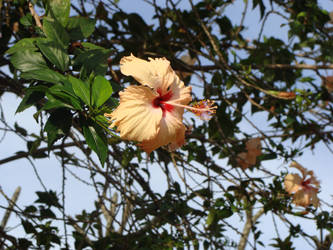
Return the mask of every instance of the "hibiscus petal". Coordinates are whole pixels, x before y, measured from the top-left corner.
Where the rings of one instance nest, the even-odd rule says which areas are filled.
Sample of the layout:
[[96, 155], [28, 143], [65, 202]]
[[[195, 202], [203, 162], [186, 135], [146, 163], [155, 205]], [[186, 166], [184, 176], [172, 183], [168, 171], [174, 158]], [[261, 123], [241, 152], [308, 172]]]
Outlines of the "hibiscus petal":
[[259, 138], [253, 138], [249, 140], [246, 143], [246, 148], [248, 152], [256, 157], [260, 155], [261, 155], [261, 139]]
[[310, 197], [308, 193], [304, 192], [304, 190], [301, 190], [297, 192], [293, 195], [293, 203], [298, 206], [301, 206], [306, 207], [310, 205], [311, 204]]
[[302, 166], [296, 162], [294, 160], [292, 163], [291, 161], [290, 167], [293, 167], [299, 170], [302, 174], [303, 178], [305, 178], [308, 173], [307, 169]]
[[120, 137], [124, 139], [138, 141], [150, 140], [156, 137], [160, 129], [160, 122], [162, 118], [162, 110], [159, 108], [154, 108], [152, 105], [152, 101], [157, 97], [156, 93], [147, 87], [143, 86], [129, 86], [123, 91], [119, 93], [120, 97], [120, 105], [111, 114], [107, 114], [104, 116], [110, 117], [113, 122], [110, 127], [118, 126], [116, 130], [120, 132]]
[[170, 143], [175, 143], [179, 146], [180, 146], [184, 143], [185, 131], [185, 127], [183, 123], [182, 124], [182, 120], [177, 117], [177, 112], [172, 111], [174, 112], [167, 112], [165, 116], [161, 119], [159, 132], [156, 137], [151, 140], [148, 140], [144, 141], [139, 145], [143, 150], [149, 154], [150, 153], [157, 148], [162, 146], [167, 145]]
[[138, 82], [144, 85], [147, 85], [156, 90], [161, 89], [164, 93], [170, 85], [175, 81], [175, 77], [177, 77], [175, 73], [172, 69], [168, 60], [164, 58], [157, 58], [155, 59], [149, 58], [149, 61], [144, 60], [136, 57], [131, 54], [131, 56], [123, 57], [120, 62], [120, 69], [121, 73], [125, 75], [134, 77]]
[[290, 193], [289, 194], [297, 192], [301, 187], [302, 178], [297, 174], [289, 174], [285, 177], [284, 182], [284, 184], [286, 192]]
[[246, 152], [242, 152], [238, 154], [236, 160], [238, 165], [241, 166], [242, 169], [244, 170], [248, 168], [249, 166], [250, 168], [250, 165], [247, 159], [248, 155]]

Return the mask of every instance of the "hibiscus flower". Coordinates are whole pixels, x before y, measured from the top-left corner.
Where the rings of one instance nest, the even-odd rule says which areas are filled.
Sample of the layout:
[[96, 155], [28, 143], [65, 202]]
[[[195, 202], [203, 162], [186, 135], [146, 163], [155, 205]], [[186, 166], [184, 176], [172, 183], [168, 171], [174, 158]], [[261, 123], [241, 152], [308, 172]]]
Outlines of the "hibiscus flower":
[[255, 165], [256, 163], [257, 157], [261, 155], [262, 154], [261, 149], [261, 139], [259, 138], [252, 138], [246, 142], [246, 152], [242, 152], [238, 154], [236, 160], [237, 162], [244, 170], [251, 166]]
[[124, 139], [140, 142], [139, 146], [148, 154], [161, 146], [169, 145], [173, 150], [183, 145], [185, 141], [185, 126], [183, 123], [183, 118], [184, 108], [205, 112], [213, 108], [209, 107], [205, 109], [194, 108], [187, 105], [192, 100], [191, 95], [191, 86], [185, 86], [170, 66], [170, 62], [166, 58], [149, 59], [149, 61], [143, 60], [132, 55], [123, 57], [120, 62], [120, 71], [127, 76], [131, 76], [141, 84], [140, 86], [130, 86], [119, 93], [120, 99], [120, 105], [110, 114], [104, 114], [112, 121], [110, 128], [116, 126], [121, 138]]
[[311, 204], [317, 208], [319, 204], [319, 200], [317, 196], [318, 191], [320, 187], [319, 181], [317, 180], [312, 171], [307, 170], [299, 164], [293, 161], [290, 166], [298, 169], [302, 173], [302, 177], [297, 174], [288, 174], [285, 178], [284, 183], [286, 192], [293, 195], [293, 203], [296, 205], [306, 207]]

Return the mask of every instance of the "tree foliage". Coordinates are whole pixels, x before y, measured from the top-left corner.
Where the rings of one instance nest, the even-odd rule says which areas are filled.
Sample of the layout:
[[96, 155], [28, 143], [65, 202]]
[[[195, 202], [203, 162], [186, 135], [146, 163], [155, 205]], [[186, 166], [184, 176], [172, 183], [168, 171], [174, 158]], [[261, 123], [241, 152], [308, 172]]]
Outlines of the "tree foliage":
[[[294, 249], [292, 241], [301, 236], [317, 249], [329, 249], [333, 238], [333, 222], [332, 205], [320, 200], [321, 208], [308, 204], [304, 208], [293, 204], [295, 196], [285, 191], [284, 177], [293, 170], [286, 167], [305, 152], [326, 145], [332, 153], [333, 109], [332, 100], [333, 82], [329, 70], [333, 70], [333, 27], [329, 12], [321, 7], [317, 1], [248, 0], [244, 1], [219, 0], [185, 1], [189, 7], [182, 7], [181, 1], [142, 1], [154, 11], [153, 19], [148, 21], [141, 13], [129, 13], [120, 7], [123, 1], [109, 0], [38, 0], [33, 2], [0, 0], [1, 20], [0, 69], [0, 94], [3, 100], [10, 93], [20, 98], [16, 113], [25, 112], [32, 106], [35, 112], [33, 118], [40, 124], [38, 135], [17, 124], [8, 124], [2, 115], [1, 131], [18, 135], [27, 145], [27, 150], [0, 159], [1, 169], [11, 162], [25, 157], [32, 164], [54, 156], [63, 172], [63, 184], [61, 190], [50, 190], [46, 182], [43, 191], [36, 191], [37, 200], [19, 207], [6, 193], [6, 186], [0, 192], [10, 204], [1, 204], [1, 210], [16, 214], [26, 235], [22, 238], [10, 232], [4, 220], [0, 228], [0, 248], [9, 249], [61, 248], [66, 249], [171, 249], [175, 248], [214, 249], [255, 247], [258, 245], [280, 249]], [[119, 69], [120, 58], [132, 54], [141, 59], [166, 57], [186, 85], [192, 85], [193, 100], [208, 99], [215, 101], [217, 108], [215, 116], [209, 122], [200, 122], [187, 113], [185, 123], [188, 128], [185, 145], [174, 152], [163, 146], [148, 155], [141, 151], [136, 142], [122, 140], [115, 130], [110, 128], [105, 113], [110, 113], [119, 105], [119, 92], [131, 84], [137, 84], [133, 78], [122, 75]], [[88, 211], [83, 203], [80, 214], [69, 214], [64, 203], [71, 197], [65, 197], [66, 175], [72, 175], [96, 192], [95, 209]], [[289, 230], [283, 237], [276, 226], [276, 236], [268, 241], [263, 241], [259, 218], [271, 214], [274, 220], [282, 220]], [[276, 17], [282, 23], [280, 28], [286, 39], [265, 35], [266, 24]], [[250, 23], [247, 15], [260, 14], [257, 32], [250, 40], [246, 36]], [[313, 235], [290, 218], [308, 219], [317, 229], [319, 234]], [[243, 7], [241, 20], [235, 20], [229, 12], [234, 5]], [[267, 168], [272, 160], [284, 164], [284, 168]], [[260, 147], [254, 150], [250, 145], [253, 139], [260, 139]], [[90, 176], [87, 184], [79, 175], [88, 171]], [[152, 180], [159, 180], [161, 187], [152, 184]], [[234, 221], [241, 221], [240, 225], [233, 225]]]

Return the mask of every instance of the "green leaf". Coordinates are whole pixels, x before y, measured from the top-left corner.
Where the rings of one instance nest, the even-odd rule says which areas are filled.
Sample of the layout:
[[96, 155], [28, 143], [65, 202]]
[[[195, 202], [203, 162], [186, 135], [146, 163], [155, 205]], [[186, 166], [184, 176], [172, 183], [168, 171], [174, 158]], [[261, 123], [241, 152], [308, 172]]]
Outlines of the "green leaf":
[[33, 21], [32, 21], [33, 19], [31, 14], [29, 13], [27, 14], [21, 18], [20, 19], [20, 23], [25, 26], [31, 26], [33, 25]]
[[34, 43], [37, 39], [38, 38], [25, 38], [19, 41], [5, 52], [5, 53], [10, 55], [15, 53], [19, 51], [30, 50], [37, 51], [37, 48]]
[[207, 217], [206, 223], [208, 227], [209, 226], [216, 220], [216, 211], [213, 209], [211, 209]]
[[57, 195], [55, 191], [50, 190], [50, 191], [43, 192], [37, 191], [36, 193], [38, 197], [38, 199], [34, 202], [45, 204], [50, 207], [52, 206], [60, 208], [62, 207], [60, 203]]
[[260, 12], [261, 19], [262, 19], [265, 13], [265, 6], [262, 0], [253, 0], [253, 9], [257, 7], [258, 3], [259, 4]]
[[100, 127], [90, 125], [86, 125], [84, 126], [83, 127], [83, 133], [85, 138], [88, 145], [97, 155], [103, 167], [107, 156], [107, 142], [106, 137], [103, 131]]
[[35, 87], [28, 88], [25, 93], [25, 95], [16, 111], [16, 113], [17, 113], [21, 112], [35, 104], [41, 100], [44, 96], [47, 89], [45, 86], [33, 86]]
[[223, 209], [218, 211], [218, 214], [219, 218], [226, 219], [224, 218], [228, 218], [233, 215], [233, 213], [231, 209], [229, 208], [223, 208]]
[[40, 49], [44, 56], [60, 70], [63, 72], [67, 70], [68, 69], [69, 61], [69, 57], [64, 48], [56, 42], [54, 41], [48, 41], [45, 39], [37, 41], [37, 45]]
[[51, 113], [51, 114], [45, 125], [44, 130], [46, 131], [47, 135], [48, 144], [49, 150], [52, 145], [53, 145], [55, 141], [59, 139], [68, 133], [72, 124], [72, 116], [71, 112], [67, 109], [63, 108], [60, 108]]
[[69, 30], [69, 34], [72, 40], [81, 40], [84, 38], [88, 38], [93, 32], [95, 28], [95, 23], [97, 22], [93, 19], [82, 17], [70, 17], [66, 28]]
[[15, 132], [23, 136], [27, 136], [28, 134], [26, 130], [27, 129], [25, 129], [22, 127], [21, 127], [15, 122], [14, 126], [15, 130]]
[[110, 84], [110, 82], [103, 77], [101, 76], [96, 76], [93, 83], [92, 88], [92, 103], [97, 107], [99, 107], [104, 104], [107, 99], [110, 98], [110, 97], [113, 92], [112, 87]]
[[25, 72], [33, 70], [43, 70], [48, 69], [48, 68], [44, 59], [41, 53], [37, 52], [36, 53], [34, 49], [27, 49], [23, 50], [20, 50], [13, 54], [10, 60], [12, 64], [13, 64], [15, 68], [23, 72]]
[[67, 25], [70, 12], [70, 0], [49, 0], [48, 2], [49, 4], [48, 15], [58, 20], [62, 25], [64, 27]]
[[69, 75], [69, 80], [75, 93], [85, 104], [90, 105], [90, 90], [88, 84], [77, 78], [70, 76]]
[[47, 17], [44, 17], [43, 24], [43, 30], [45, 34], [48, 39], [59, 43], [62, 47], [66, 49], [68, 47], [69, 43], [69, 36], [66, 30], [61, 25], [58, 21]]
[[54, 83], [56, 84], [61, 82], [65, 79], [67, 79], [63, 75], [57, 72], [50, 69], [45, 69], [41, 70], [34, 70], [25, 72], [20, 75], [23, 78], [28, 80], [32, 79], [47, 82]]
[[111, 51], [103, 48], [97, 48], [99, 49], [95, 49], [87, 50], [82, 52], [76, 57], [74, 62], [74, 66], [79, 67], [81, 67], [80, 74], [81, 74], [81, 78], [86, 78], [93, 72], [97, 75], [105, 75], [108, 66], [107, 64], [107, 60], [111, 53]]
[[73, 109], [82, 110], [82, 108], [81, 103], [79, 98], [75, 93], [72, 87], [72, 85], [67, 79], [64, 81], [64, 85], [60, 84], [55, 85], [48, 89], [49, 93], [59, 98], [64, 102], [69, 104], [75, 108]]
[[34, 226], [27, 220], [21, 220], [21, 223], [24, 229], [24, 231], [28, 234], [37, 232], [36, 231], [36, 230]]
[[62, 100], [59, 100], [55, 98], [55, 97], [48, 93], [46, 95], [48, 99], [48, 100], [44, 106], [43, 107], [44, 110], [48, 110], [57, 108], [66, 107], [64, 108], [74, 109], [74, 107], [68, 104]]
[[142, 18], [141, 16], [135, 13], [132, 13], [128, 15], [128, 27], [131, 33], [132, 34], [136, 36], [141, 38], [145, 38], [146, 37], [149, 30], [149, 28], [148, 26]]

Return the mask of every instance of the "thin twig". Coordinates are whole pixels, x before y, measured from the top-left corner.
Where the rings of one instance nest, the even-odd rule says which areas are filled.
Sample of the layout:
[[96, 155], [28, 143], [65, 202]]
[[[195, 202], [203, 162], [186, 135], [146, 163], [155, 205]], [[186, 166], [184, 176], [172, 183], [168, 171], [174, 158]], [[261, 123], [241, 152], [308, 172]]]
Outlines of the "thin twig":
[[28, 4], [31, 15], [33, 16], [37, 26], [42, 30], [43, 30], [43, 27], [41, 23], [40, 18], [36, 12], [32, 3], [30, 1], [29, 4]]
[[2, 220], [0, 228], [2, 230], [4, 230], [9, 219], [11, 213], [13, 209], [14, 205], [17, 201], [21, 191], [21, 187], [19, 186], [18, 186], [15, 191], [9, 203], [8, 209], [7, 209], [5, 214]]

